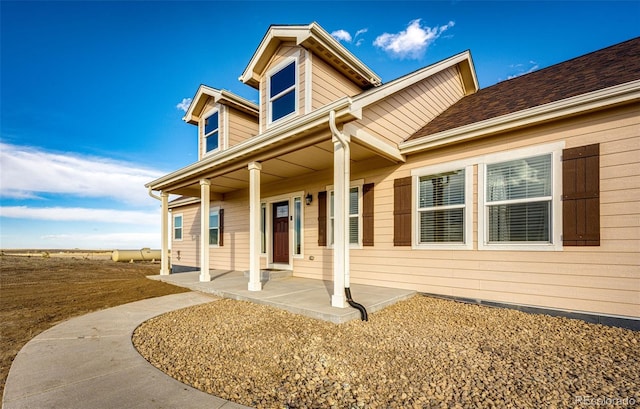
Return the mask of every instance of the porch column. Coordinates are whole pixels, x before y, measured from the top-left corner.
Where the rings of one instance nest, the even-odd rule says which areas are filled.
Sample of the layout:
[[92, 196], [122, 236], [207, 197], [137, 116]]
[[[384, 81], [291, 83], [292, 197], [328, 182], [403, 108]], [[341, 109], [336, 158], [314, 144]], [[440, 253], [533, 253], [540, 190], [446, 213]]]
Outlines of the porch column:
[[332, 297], [332, 306], [342, 308], [346, 308], [345, 283], [345, 278], [349, 273], [349, 252], [348, 223], [349, 207], [350, 153], [347, 147], [334, 137], [334, 238], [333, 261], [333, 273], [334, 289]]
[[251, 162], [248, 166], [250, 175], [249, 198], [249, 241], [250, 245], [249, 275], [248, 291], [261, 291], [262, 285], [260, 278], [260, 251], [261, 247], [260, 226], [261, 209], [260, 198], [260, 172], [263, 166], [258, 162]]
[[200, 238], [201, 236], [200, 249], [200, 282], [207, 282], [211, 280], [210, 274], [209, 249], [209, 233], [210, 225], [209, 221], [210, 205], [210, 181], [207, 179], [200, 179], [201, 193], [201, 221]]
[[169, 225], [168, 202], [169, 193], [165, 192], [161, 192], [161, 238], [161, 264], [160, 275], [170, 275], [169, 264]]

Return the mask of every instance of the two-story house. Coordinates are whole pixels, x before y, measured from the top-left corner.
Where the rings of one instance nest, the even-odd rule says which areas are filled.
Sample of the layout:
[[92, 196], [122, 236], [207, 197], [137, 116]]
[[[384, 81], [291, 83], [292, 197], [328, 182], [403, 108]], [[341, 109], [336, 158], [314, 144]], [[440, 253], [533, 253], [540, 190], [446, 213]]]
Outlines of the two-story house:
[[[171, 271], [200, 270], [200, 281], [210, 281], [212, 269], [249, 271], [248, 290], [261, 291], [260, 269], [289, 269], [294, 276], [333, 281], [332, 306], [345, 307], [344, 289], [352, 282], [409, 289], [456, 298], [576, 312], [586, 315], [639, 322], [640, 302], [640, 38], [634, 39], [480, 90], [470, 52], [463, 52], [384, 84], [378, 76], [316, 23], [306, 25], [270, 26], [239, 80], [260, 92], [257, 105], [227, 91], [201, 85], [183, 119], [198, 128], [198, 161], [147, 184], [162, 197], [162, 274], [169, 274], [168, 250], [171, 239]], [[169, 193], [181, 196], [169, 203]]]

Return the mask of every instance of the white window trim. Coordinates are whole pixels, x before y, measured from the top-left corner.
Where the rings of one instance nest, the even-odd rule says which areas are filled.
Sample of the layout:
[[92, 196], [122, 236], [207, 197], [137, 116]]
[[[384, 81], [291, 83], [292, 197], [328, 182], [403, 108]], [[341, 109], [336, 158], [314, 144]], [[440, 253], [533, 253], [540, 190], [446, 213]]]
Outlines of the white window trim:
[[[202, 117], [202, 153], [203, 151], [202, 157], [206, 157], [224, 150], [228, 144], [227, 132], [228, 126], [228, 115], [224, 105], [219, 105], [207, 111]], [[218, 147], [215, 149], [210, 151], [206, 151], [206, 145], [207, 135], [205, 132], [205, 120], [217, 112], [218, 112]]]
[[[358, 243], [349, 243], [350, 248], [355, 249], [363, 249], [362, 239], [363, 241], [363, 191], [364, 179], [359, 179], [350, 182], [349, 189], [356, 187], [358, 188]], [[331, 194], [334, 192], [333, 185], [329, 185], [326, 187], [327, 195], [327, 212], [328, 210], [327, 219], [327, 248], [333, 248], [334, 246], [335, 238], [332, 231], [331, 220], [332, 220], [331, 211]], [[334, 242], [330, 242], [331, 237], [334, 237]], [[346, 229], [350, 228], [347, 224]], [[353, 216], [349, 215], [349, 219]]]
[[[183, 213], [175, 213], [177, 214], [173, 214], [172, 223], [172, 241], [174, 241], [178, 242], [183, 241], [184, 237], [185, 230], [184, 225], [184, 220]], [[182, 221], [182, 225], [181, 230], [182, 230], [182, 234], [180, 239], [176, 239], [175, 236], [175, 229], [176, 231], [175, 224], [175, 219], [177, 218], [180, 217]]]
[[[559, 142], [497, 153], [483, 156], [478, 166], [478, 250], [543, 251], [562, 251], [561, 233], [562, 229], [562, 204], [561, 200], [562, 190], [562, 169], [561, 156], [564, 142]], [[551, 169], [552, 184], [551, 209], [551, 230], [550, 235], [551, 243], [510, 243], [488, 244], [488, 226], [486, 221], [488, 217], [488, 209], [485, 196], [486, 176], [486, 167], [490, 164], [512, 160], [543, 155], [552, 154]]]
[[[292, 254], [293, 258], [301, 259], [304, 258], [304, 212], [305, 202], [304, 197], [302, 194], [291, 197], [291, 201], [293, 212], [292, 211], [293, 221], [291, 229], [293, 233], [292, 240]], [[295, 234], [296, 236], [295, 227], [295, 199], [300, 199], [300, 254], [295, 254]]]
[[[437, 165], [429, 166], [412, 170], [411, 174], [412, 178], [412, 249], [441, 250], [473, 250], [473, 176], [474, 168], [473, 164], [468, 161], [462, 162], [458, 161]], [[420, 243], [419, 193], [418, 195], [419, 183], [419, 177], [452, 171], [464, 169], [465, 173], [464, 191], [465, 195], [464, 214], [464, 243]]]
[[[213, 207], [213, 205], [210, 209], [209, 214], [217, 213], [218, 217], [218, 227], [217, 225], [218, 233], [218, 244], [213, 244], [209, 243], [209, 247], [212, 248], [218, 248], [221, 246], [219, 245], [220, 239], [220, 207], [218, 206]], [[207, 237], [207, 241], [209, 241], [209, 233], [208, 231]], [[210, 224], [209, 226], [209, 230], [211, 230], [212, 226]]]
[[[281, 62], [268, 71], [265, 77], [266, 79], [266, 99], [267, 113], [266, 117], [267, 121], [267, 128], [275, 123], [282, 122], [288, 118], [297, 115], [299, 108], [299, 91], [300, 87], [299, 80], [299, 76], [298, 57], [292, 56], [286, 58]], [[286, 89], [276, 96], [277, 97], [284, 95], [293, 88], [294, 92], [294, 98], [295, 104], [293, 112], [290, 113], [274, 121], [272, 119], [272, 101], [270, 89], [271, 87], [271, 77], [293, 62], [294, 66], [294, 85]]]

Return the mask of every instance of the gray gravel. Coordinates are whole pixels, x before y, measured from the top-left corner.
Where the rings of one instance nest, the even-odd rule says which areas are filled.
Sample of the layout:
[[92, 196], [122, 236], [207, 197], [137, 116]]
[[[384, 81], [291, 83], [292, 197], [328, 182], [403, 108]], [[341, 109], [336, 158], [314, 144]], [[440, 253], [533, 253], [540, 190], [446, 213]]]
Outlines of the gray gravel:
[[627, 330], [586, 323], [582, 321], [460, 303], [418, 295], [371, 315], [369, 322], [355, 321], [338, 325], [288, 313], [271, 307], [233, 300], [223, 300], [166, 314], [142, 324], [133, 335], [134, 345], [147, 360], [172, 377], [216, 396], [242, 404], [259, 408], [493, 408], [640, 407], [640, 333]]

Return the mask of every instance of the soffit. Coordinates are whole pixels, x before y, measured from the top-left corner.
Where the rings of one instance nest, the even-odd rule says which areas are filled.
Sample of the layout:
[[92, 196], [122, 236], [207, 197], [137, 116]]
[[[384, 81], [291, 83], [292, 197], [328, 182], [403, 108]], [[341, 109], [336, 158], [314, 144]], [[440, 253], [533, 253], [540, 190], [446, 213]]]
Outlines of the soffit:
[[[312, 145], [265, 160], [261, 161], [262, 169], [260, 173], [261, 185], [286, 182], [292, 179], [305, 177], [321, 172], [327, 173], [333, 171], [333, 145], [328, 134], [324, 140]], [[241, 168], [232, 170], [225, 173], [213, 176], [206, 173], [182, 183], [166, 191], [172, 194], [195, 197], [200, 197], [200, 187], [199, 180], [204, 177], [210, 180], [210, 191], [214, 197], [239, 190], [249, 190], [249, 172], [246, 165]], [[380, 156], [366, 147], [351, 142], [351, 166], [355, 168], [359, 164]]]
[[271, 26], [259, 45], [246, 68], [239, 79], [244, 83], [258, 89], [260, 79], [267, 65], [280, 46], [284, 42], [293, 42], [308, 49], [316, 54], [364, 89], [380, 85], [381, 81], [380, 77], [356, 57], [315, 22], [309, 25], [295, 26]]

